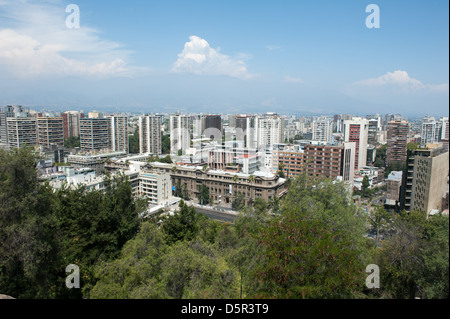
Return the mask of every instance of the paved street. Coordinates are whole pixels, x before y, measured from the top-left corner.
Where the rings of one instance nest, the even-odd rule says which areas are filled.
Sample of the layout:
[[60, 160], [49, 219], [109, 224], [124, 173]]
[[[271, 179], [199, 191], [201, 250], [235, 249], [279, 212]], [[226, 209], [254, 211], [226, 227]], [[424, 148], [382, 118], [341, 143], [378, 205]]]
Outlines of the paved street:
[[195, 206], [196, 211], [205, 214], [208, 218], [220, 221], [233, 223], [234, 219], [238, 216], [235, 213], [227, 212], [224, 210], [220, 211], [210, 208], [199, 207], [195, 205], [194, 208]]

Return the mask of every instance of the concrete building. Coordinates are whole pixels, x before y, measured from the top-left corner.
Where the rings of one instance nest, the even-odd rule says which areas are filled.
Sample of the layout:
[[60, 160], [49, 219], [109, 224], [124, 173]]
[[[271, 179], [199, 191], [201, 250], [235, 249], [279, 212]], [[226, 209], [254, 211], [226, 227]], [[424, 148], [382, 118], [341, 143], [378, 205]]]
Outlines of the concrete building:
[[408, 211], [418, 210], [423, 211], [429, 214], [432, 209], [440, 209], [442, 204], [442, 198], [447, 190], [449, 171], [449, 152], [442, 147], [437, 147], [432, 149], [420, 149], [409, 151], [407, 165], [405, 195], [403, 202], [404, 209]]
[[329, 145], [315, 145], [311, 144], [304, 147], [303, 161], [304, 163], [304, 170], [308, 176], [315, 177], [319, 177], [336, 179], [339, 177], [344, 181], [353, 182], [354, 176], [355, 148], [356, 146], [354, 142], [347, 142], [339, 146]]
[[387, 130], [387, 139], [386, 160], [386, 164], [389, 165], [396, 163], [405, 163], [407, 154], [407, 144], [409, 129], [409, 123], [406, 121], [394, 121], [388, 123]]
[[368, 133], [369, 121], [366, 119], [355, 117], [351, 120], [344, 121], [344, 142], [355, 142], [355, 169], [356, 171], [367, 165], [367, 151]]
[[170, 153], [175, 155], [181, 150], [184, 155], [191, 146], [191, 120], [189, 116], [176, 114], [170, 116], [169, 124], [170, 144]]
[[112, 152], [101, 153], [92, 155], [87, 154], [87, 155], [68, 155], [68, 161], [75, 169], [86, 168], [90, 168], [94, 169], [97, 174], [102, 173], [105, 167], [105, 162], [109, 159], [111, 160], [117, 158], [123, 157], [127, 155], [127, 152], [124, 151]]
[[317, 141], [319, 141], [325, 143], [332, 143], [333, 123], [332, 119], [325, 117], [320, 117], [317, 119], [313, 120], [312, 124], [312, 140]]
[[440, 140], [442, 129], [442, 123], [438, 121], [433, 117], [431, 117], [427, 116], [422, 119], [421, 128], [421, 144], [424, 145], [429, 144], [433, 144], [439, 142]]
[[257, 133], [257, 148], [271, 147], [276, 144], [284, 143], [284, 133], [285, 121], [279, 115], [272, 113], [268, 113], [263, 116], [257, 118], [257, 122], [255, 124], [255, 129]]
[[76, 137], [80, 136], [80, 119], [84, 118], [84, 114], [77, 111], [69, 111], [61, 114], [63, 121], [64, 139], [67, 139], [71, 137]]
[[110, 120], [110, 129], [111, 131], [110, 136], [111, 140], [110, 143], [111, 147], [111, 151], [115, 152], [120, 151], [125, 151], [127, 154], [129, 151], [129, 146], [128, 123], [128, 116], [112, 116], [107, 118], [111, 119]]
[[257, 171], [252, 174], [232, 173], [219, 170], [206, 170], [202, 167], [182, 166], [176, 166], [169, 164], [154, 162], [152, 166], [155, 172], [164, 173], [170, 173], [172, 180], [172, 185], [185, 185], [191, 199], [198, 199], [200, 192], [200, 186], [203, 185], [207, 187], [212, 201], [216, 203], [221, 203], [230, 204], [238, 194], [242, 194], [247, 205], [252, 203], [257, 197], [267, 201], [274, 198], [275, 196], [279, 198], [286, 194], [287, 190], [286, 180], [278, 177], [274, 174]]
[[37, 128], [38, 132], [37, 134], [38, 144], [42, 146], [46, 149], [48, 149], [64, 147], [64, 134], [63, 117], [39, 117], [37, 120]]
[[25, 145], [30, 146], [37, 146], [37, 119], [29, 117], [9, 117], [6, 119], [7, 127], [7, 136], [8, 144], [10, 148], [19, 148]]
[[386, 194], [385, 205], [386, 206], [392, 209], [398, 209], [399, 207], [400, 202], [401, 198], [401, 188], [402, 184], [403, 172], [401, 171], [392, 171], [386, 180], [387, 192]]
[[221, 141], [223, 133], [225, 133], [223, 131], [222, 120], [220, 115], [207, 115], [205, 118], [205, 125], [203, 134], [205, 137], [219, 141]]
[[300, 175], [304, 172], [304, 151], [298, 146], [293, 147], [282, 150], [274, 150], [272, 154], [272, 161], [273, 173], [277, 173], [281, 167], [284, 174], [287, 178], [293, 178]]
[[97, 150], [102, 150], [111, 149], [111, 120], [107, 118], [84, 118], [80, 120], [80, 145], [82, 150], [87, 151]]
[[152, 115], [148, 115], [139, 117], [138, 123], [139, 131], [139, 135], [140, 153], [150, 153], [156, 155], [162, 154], [161, 141], [161, 120], [159, 116]]

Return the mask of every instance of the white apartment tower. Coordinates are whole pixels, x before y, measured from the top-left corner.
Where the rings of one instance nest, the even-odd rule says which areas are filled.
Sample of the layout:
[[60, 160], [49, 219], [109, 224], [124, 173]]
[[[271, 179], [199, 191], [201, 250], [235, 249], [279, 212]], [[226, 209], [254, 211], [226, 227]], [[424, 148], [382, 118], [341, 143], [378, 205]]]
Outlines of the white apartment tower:
[[359, 170], [366, 166], [367, 160], [368, 129], [369, 125], [369, 120], [358, 117], [354, 117], [352, 120], [348, 120], [344, 121], [344, 138], [345, 142], [355, 142], [355, 171]]
[[269, 113], [263, 116], [258, 118], [255, 124], [255, 128], [257, 133], [257, 147], [268, 147], [284, 142], [284, 119], [280, 118], [277, 114]]
[[318, 117], [320, 118], [314, 120], [312, 123], [312, 140], [327, 143], [332, 143], [333, 123], [332, 119], [325, 117]]
[[169, 126], [170, 138], [170, 150], [171, 154], [177, 154], [181, 150], [185, 154], [186, 150], [190, 148], [190, 141], [191, 143], [190, 132], [191, 122], [189, 116], [176, 114], [170, 116]]
[[129, 149], [128, 121], [128, 117], [124, 116], [110, 116], [111, 123], [110, 127], [111, 131], [111, 150], [115, 152], [116, 151], [124, 151], [128, 153]]
[[161, 120], [159, 116], [149, 115], [139, 117], [138, 125], [139, 127], [139, 135], [140, 153], [161, 154]]

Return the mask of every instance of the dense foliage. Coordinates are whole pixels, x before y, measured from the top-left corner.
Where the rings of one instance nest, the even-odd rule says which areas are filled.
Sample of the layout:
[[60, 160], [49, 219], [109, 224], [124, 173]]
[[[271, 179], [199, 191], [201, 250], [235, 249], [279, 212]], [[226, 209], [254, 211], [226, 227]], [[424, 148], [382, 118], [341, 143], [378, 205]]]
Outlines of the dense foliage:
[[[88, 190], [82, 187], [75, 189], [64, 187], [56, 192], [47, 184], [37, 181], [36, 156], [28, 147], [11, 152], [0, 151], [0, 293], [22, 298], [271, 298], [449, 298], [449, 217], [437, 215], [429, 218], [419, 212], [389, 213], [379, 206], [368, 215], [352, 203], [350, 193], [345, 184], [328, 180], [311, 179], [304, 176], [291, 180], [288, 193], [282, 200], [274, 199], [267, 203], [258, 198], [249, 206], [242, 205], [242, 196], [237, 195], [233, 205], [242, 212], [232, 225], [210, 220], [182, 201], [173, 215], [166, 212], [145, 220], [138, 217], [146, 205], [133, 199], [130, 184], [124, 176], [108, 176], [105, 181], [105, 191]], [[68, 289], [65, 285], [65, 267], [70, 264], [79, 265], [81, 274], [81, 289]], [[365, 286], [366, 268], [370, 264], [379, 265], [381, 288], [369, 289]], [[207, 188], [200, 191], [205, 200], [209, 197]]]

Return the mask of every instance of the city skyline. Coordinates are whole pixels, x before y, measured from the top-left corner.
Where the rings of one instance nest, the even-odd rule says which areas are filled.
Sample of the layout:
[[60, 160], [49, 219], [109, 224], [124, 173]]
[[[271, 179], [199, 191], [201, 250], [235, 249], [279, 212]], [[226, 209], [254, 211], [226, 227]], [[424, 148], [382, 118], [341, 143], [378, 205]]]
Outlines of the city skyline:
[[448, 116], [448, 3], [441, 1], [426, 3], [422, 1], [375, 1], [380, 9], [380, 29], [369, 29], [366, 25], [366, 8], [371, 2], [358, 1], [284, 2], [260, 1], [256, 2], [166, 1], [133, 1], [133, 7], [122, 2], [90, 1], [74, 1], [80, 11], [80, 28], [69, 29], [66, 24], [68, 1], [0, 1], [0, 105], [23, 105], [31, 108], [64, 111], [72, 109], [138, 113], [172, 113], [178, 110], [187, 113], [214, 113], [227, 114], [276, 112], [280, 114], [403, 114], [408, 117]]

